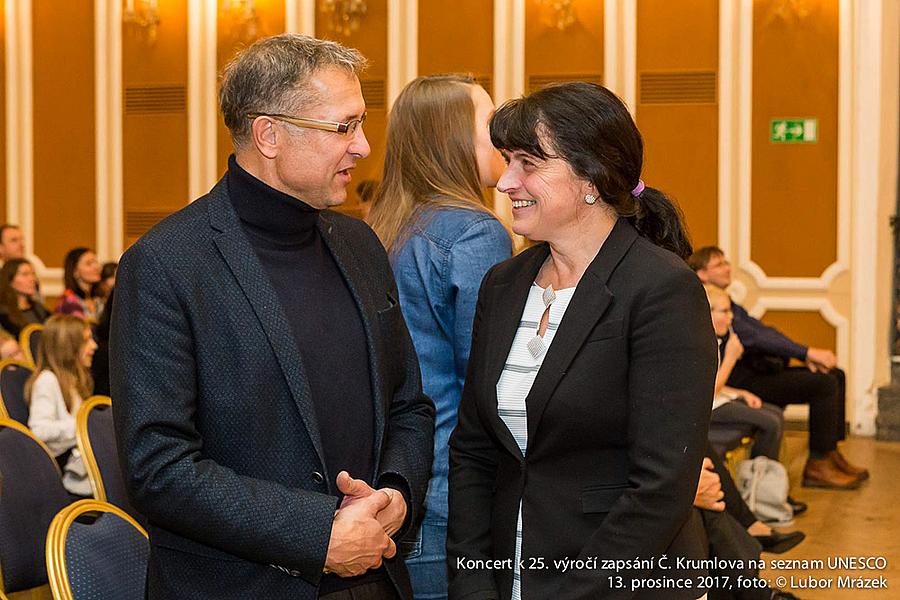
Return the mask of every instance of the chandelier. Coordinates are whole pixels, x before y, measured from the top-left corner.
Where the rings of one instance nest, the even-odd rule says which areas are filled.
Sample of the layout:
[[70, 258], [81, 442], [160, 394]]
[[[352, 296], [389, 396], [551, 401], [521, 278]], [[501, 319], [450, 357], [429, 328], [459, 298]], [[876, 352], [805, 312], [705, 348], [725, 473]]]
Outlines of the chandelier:
[[125, 0], [125, 5], [122, 18], [123, 23], [138, 29], [140, 33], [146, 36], [147, 40], [151, 43], [155, 41], [160, 20], [158, 9], [158, 0]]
[[563, 31], [575, 23], [576, 19], [573, 3], [573, 0], [539, 0], [541, 5], [551, 7], [553, 11], [553, 26], [560, 31]]
[[221, 11], [221, 21], [228, 24], [226, 26], [228, 32], [240, 41], [249, 43], [257, 38], [258, 34], [258, 24], [259, 20], [253, 0], [223, 0]]
[[321, 7], [321, 11], [327, 15], [328, 19], [329, 29], [333, 32], [346, 36], [358, 30], [363, 19], [367, 12], [367, 5], [366, 0], [323, 0]]

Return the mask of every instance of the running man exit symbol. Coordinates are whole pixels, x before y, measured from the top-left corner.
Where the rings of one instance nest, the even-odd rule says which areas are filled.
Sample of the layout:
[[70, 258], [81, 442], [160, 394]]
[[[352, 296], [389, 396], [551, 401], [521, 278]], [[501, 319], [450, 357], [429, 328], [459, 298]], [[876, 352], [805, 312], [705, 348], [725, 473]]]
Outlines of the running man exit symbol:
[[805, 119], [775, 119], [771, 120], [770, 133], [770, 141], [774, 143], [812, 143], [817, 142], [817, 119], [813, 118]]

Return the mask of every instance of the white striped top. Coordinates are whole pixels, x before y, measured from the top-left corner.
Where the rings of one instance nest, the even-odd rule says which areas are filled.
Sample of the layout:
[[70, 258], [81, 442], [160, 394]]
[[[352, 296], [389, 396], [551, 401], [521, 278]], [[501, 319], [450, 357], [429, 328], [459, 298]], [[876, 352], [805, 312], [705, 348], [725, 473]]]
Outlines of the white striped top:
[[[525, 399], [529, 393], [546, 354], [546, 350], [535, 359], [526, 345], [536, 334], [545, 309], [542, 297], [544, 289], [533, 283], [530, 290], [517, 331], [511, 346], [510, 351], [497, 385], [498, 413], [510, 431], [525, 457], [527, 446], [527, 416]], [[574, 287], [555, 291], [556, 298], [551, 305], [547, 329], [543, 338], [545, 348], [549, 350], [558, 328], [575, 290]], [[517, 528], [512, 595], [512, 600], [521, 600], [521, 579], [518, 565], [521, 558], [522, 522], [522, 512], [520, 499]]]

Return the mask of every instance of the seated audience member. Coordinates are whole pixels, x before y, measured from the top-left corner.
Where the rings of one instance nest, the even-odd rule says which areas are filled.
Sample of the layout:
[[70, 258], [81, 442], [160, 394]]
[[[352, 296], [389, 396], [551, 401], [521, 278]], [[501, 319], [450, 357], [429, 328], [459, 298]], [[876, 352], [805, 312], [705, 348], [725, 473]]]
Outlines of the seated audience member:
[[97, 346], [91, 366], [91, 371], [94, 383], [94, 394], [110, 396], [110, 371], [109, 348], [110, 326], [115, 292], [114, 287], [110, 292], [94, 331], [94, 335]]
[[83, 400], [92, 394], [93, 385], [89, 369], [96, 346], [89, 326], [80, 318], [70, 315], [55, 315], [46, 322], [43, 330], [34, 372], [26, 383], [25, 396], [30, 405], [28, 426], [38, 438], [45, 442], [63, 469], [63, 484], [70, 493], [80, 496], [89, 496], [91, 491], [82, 459], [76, 447], [76, 415]]
[[765, 456], [778, 462], [782, 437], [783, 421], [781, 408], [762, 401], [759, 397], [747, 390], [727, 386], [726, 383], [736, 362], [741, 358], [744, 349], [737, 334], [731, 331], [732, 317], [731, 301], [727, 294], [721, 289], [705, 283], [705, 288], [710, 305], [714, 329], [720, 345], [720, 364], [717, 373], [710, 429], [723, 429], [734, 430], [753, 436], [755, 440], [752, 450], [752, 457]]
[[[714, 469], [713, 461], [709, 458], [704, 458], [693, 507], [699, 511], [708, 543], [709, 557], [735, 566], [731, 568], [723, 567], [711, 569], [709, 574], [713, 577], [728, 577], [728, 581], [736, 582], [738, 577], [751, 580], [756, 579], [759, 575], [758, 570], [753, 565], [759, 560], [761, 551], [765, 549], [738, 521], [733, 515], [726, 510], [727, 503], [719, 476]], [[768, 587], [746, 587], [722, 585], [713, 587], [708, 594], [708, 600], [786, 600], [797, 599], [792, 593]], [[803, 539], [803, 535], [790, 534], [797, 538], [790, 548]], [[779, 548], [779, 553], [786, 551], [788, 547]]]
[[14, 360], [25, 360], [25, 356], [16, 338], [12, 336], [4, 330], [0, 330], [0, 360], [5, 360], [9, 359]]
[[100, 274], [100, 280], [94, 290], [95, 296], [101, 300], [105, 306], [112, 290], [115, 285], [116, 272], [118, 267], [118, 262], [108, 262], [103, 264]]
[[70, 314], [87, 320], [96, 321], [102, 309], [103, 302], [100, 298], [96, 297], [95, 288], [101, 279], [100, 265], [94, 252], [84, 247], [80, 247], [69, 250], [64, 261], [64, 281], [66, 288], [63, 295], [57, 304], [54, 312], [61, 314]]
[[17, 225], [11, 224], [4, 224], [0, 226], [0, 265], [12, 259], [24, 257], [25, 251], [24, 236], [21, 230]]
[[[809, 403], [809, 456], [803, 474], [803, 486], [837, 489], [856, 489], [869, 475], [868, 471], [849, 462], [837, 448], [838, 441], [844, 439], [845, 416], [845, 380], [843, 371], [837, 368], [834, 354], [829, 350], [805, 346], [797, 343], [775, 329], [750, 316], [743, 307], [733, 302], [733, 327], [745, 349], [743, 356], [735, 365], [727, 383], [731, 386], [746, 389], [764, 398], [768, 402], [781, 407], [796, 403]], [[712, 246], [699, 249], [687, 260], [702, 282], [724, 290], [731, 284], [731, 268], [721, 249]], [[806, 367], [788, 367], [791, 358], [806, 362]]]
[[17, 258], [6, 261], [0, 271], [0, 326], [12, 335], [18, 337], [22, 330], [29, 324], [42, 324], [50, 317], [50, 313], [37, 298], [38, 284], [34, 269], [31, 263], [25, 259]]

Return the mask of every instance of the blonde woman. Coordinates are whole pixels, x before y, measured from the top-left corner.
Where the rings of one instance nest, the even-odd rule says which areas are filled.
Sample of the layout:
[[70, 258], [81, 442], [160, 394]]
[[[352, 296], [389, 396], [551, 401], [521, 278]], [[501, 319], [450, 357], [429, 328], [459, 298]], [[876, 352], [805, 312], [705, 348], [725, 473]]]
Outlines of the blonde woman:
[[76, 415], [83, 400], [91, 395], [93, 384], [90, 372], [92, 358], [97, 346], [92, 337], [89, 326], [80, 318], [70, 315], [55, 315], [46, 321], [41, 337], [34, 373], [25, 385], [25, 395], [30, 404], [28, 425], [37, 437], [44, 441], [56, 457], [64, 472], [63, 484], [70, 493], [80, 496], [89, 496], [91, 492], [82, 460], [75, 446]]
[[383, 180], [367, 219], [389, 252], [399, 291], [399, 300], [420, 361], [424, 390], [436, 405], [433, 470], [427, 493], [425, 518], [412, 547], [407, 547], [407, 560], [416, 600], [447, 598], [447, 581], [445, 550], [447, 514], [448, 439], [454, 427], [468, 361], [477, 295], [482, 278], [489, 268], [511, 256], [511, 237], [485, 204], [486, 189], [494, 187], [504, 167], [502, 157], [490, 142], [488, 121], [495, 108], [487, 92], [470, 77], [453, 75], [419, 77], [406, 86], [394, 104], [390, 115]]

